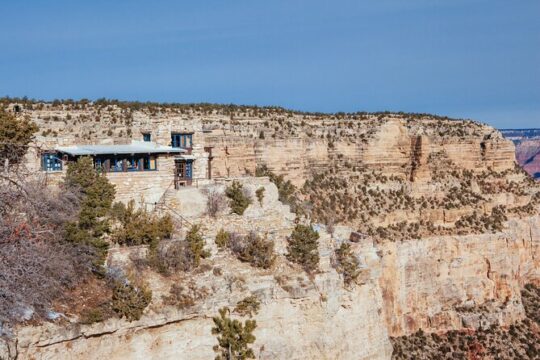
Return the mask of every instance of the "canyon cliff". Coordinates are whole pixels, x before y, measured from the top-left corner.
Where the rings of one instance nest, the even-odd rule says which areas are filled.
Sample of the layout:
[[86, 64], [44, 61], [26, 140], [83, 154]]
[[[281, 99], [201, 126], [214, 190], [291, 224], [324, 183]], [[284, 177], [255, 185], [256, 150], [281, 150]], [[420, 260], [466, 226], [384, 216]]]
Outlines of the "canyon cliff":
[[[516, 164], [514, 144], [491, 127], [470, 121], [415, 114], [305, 114], [274, 108], [225, 107], [202, 105], [182, 106], [146, 105], [135, 108], [119, 103], [84, 103], [50, 104], [20, 104], [20, 116], [28, 116], [41, 128], [35, 140], [39, 146], [137, 139], [150, 128], [163, 132], [180, 122], [201, 122], [203, 148], [211, 148], [213, 181], [203, 186], [170, 191], [163, 196], [169, 207], [191, 223], [200, 224], [211, 256], [203, 261], [200, 269], [167, 277], [146, 268], [144, 277], [153, 292], [152, 302], [139, 320], [110, 319], [92, 324], [80, 324], [76, 314], [67, 314], [57, 321], [20, 325], [0, 342], [0, 358], [39, 359], [69, 358], [86, 359], [164, 359], [168, 358], [207, 359], [213, 357], [212, 319], [224, 305], [232, 309], [244, 298], [255, 294], [262, 304], [256, 318], [254, 353], [259, 359], [372, 359], [407, 358], [400, 345], [419, 332], [440, 335], [454, 332], [478, 332], [495, 327], [505, 329], [529, 318], [522, 295], [525, 285], [540, 286], [540, 186]], [[255, 231], [275, 243], [276, 263], [269, 269], [257, 269], [218, 249], [214, 241], [220, 229], [246, 234]], [[298, 221], [312, 221], [319, 234], [320, 269], [312, 275], [286, 260], [287, 239]], [[222, 191], [235, 178], [252, 194], [264, 187], [264, 200], [252, 202], [242, 216], [224, 213], [214, 219], [204, 210], [211, 191]], [[359, 264], [359, 277], [351, 284], [344, 283], [343, 275], [335, 269], [336, 249], [343, 243], [349, 244]], [[108, 252], [107, 267], [128, 268], [148, 251], [147, 247], [114, 247]], [[173, 284], [194, 287], [200, 295], [193, 305], [182, 307], [168, 305], [164, 300]], [[460, 358], [466, 358], [472, 350], [451, 349]], [[173, 241], [184, 241], [186, 230], [181, 228]], [[293, 191], [284, 194], [284, 180], [290, 180]], [[283, 183], [274, 181], [277, 175], [284, 175]]]
[[503, 135], [507, 138], [513, 141], [516, 147], [516, 160], [530, 175], [537, 179], [540, 179], [540, 129], [517, 129], [515, 130], [502, 130]]

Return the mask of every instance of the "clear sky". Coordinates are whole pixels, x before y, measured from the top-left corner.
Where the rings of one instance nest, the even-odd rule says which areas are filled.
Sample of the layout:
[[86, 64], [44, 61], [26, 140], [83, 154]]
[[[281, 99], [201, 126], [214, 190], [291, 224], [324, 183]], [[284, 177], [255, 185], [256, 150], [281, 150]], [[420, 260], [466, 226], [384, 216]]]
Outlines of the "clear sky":
[[298, 110], [336, 112], [392, 110], [396, 111], [425, 112], [476, 119], [500, 127], [540, 127], [540, 0], [327, 0], [284, 1], [232, 0], [168, 1], [104, 0], [0, 0], [0, 96], [25, 96], [50, 100], [56, 98], [115, 98], [126, 100], [173, 102], [208, 102], [282, 106]]

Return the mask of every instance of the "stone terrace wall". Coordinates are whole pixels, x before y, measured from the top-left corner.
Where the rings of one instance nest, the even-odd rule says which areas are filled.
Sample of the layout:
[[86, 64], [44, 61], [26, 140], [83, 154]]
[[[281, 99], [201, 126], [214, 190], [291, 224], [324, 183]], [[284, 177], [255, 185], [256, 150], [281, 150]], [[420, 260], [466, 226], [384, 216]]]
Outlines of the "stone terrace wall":
[[108, 173], [107, 177], [111, 183], [115, 185], [116, 195], [116, 200], [128, 203], [131, 199], [138, 203], [154, 203], [160, 200], [165, 191], [172, 185], [174, 178], [174, 155], [160, 155], [157, 159], [157, 170], [153, 171], [115, 172]]

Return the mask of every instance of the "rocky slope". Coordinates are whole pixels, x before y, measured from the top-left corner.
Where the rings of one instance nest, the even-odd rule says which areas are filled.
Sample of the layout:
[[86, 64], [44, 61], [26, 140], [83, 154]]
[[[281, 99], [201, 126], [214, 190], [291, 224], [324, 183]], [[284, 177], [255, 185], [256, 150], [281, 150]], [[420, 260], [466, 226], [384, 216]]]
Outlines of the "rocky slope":
[[[384, 323], [381, 293], [378, 283], [380, 273], [378, 257], [371, 243], [357, 244], [356, 251], [365, 265], [362, 285], [346, 289], [341, 278], [330, 265], [331, 249], [335, 240], [322, 231], [320, 273], [311, 279], [300, 269], [280, 259], [271, 271], [262, 271], [242, 263], [223, 252], [218, 252], [213, 240], [218, 228], [251, 230], [264, 229], [269, 238], [275, 241], [278, 253], [283, 254], [285, 250], [284, 237], [293, 227], [294, 215], [277, 200], [277, 188], [267, 180], [261, 179], [245, 184], [257, 188], [263, 185], [266, 189], [263, 203], [250, 206], [244, 216], [226, 215], [217, 220], [205, 217], [197, 219], [205, 224], [206, 242], [214, 255], [201, 266], [202, 270], [169, 278], [164, 277], [150, 271], [144, 275], [152, 289], [154, 301], [141, 320], [133, 322], [110, 320], [93, 325], [81, 325], [64, 321], [55, 324], [48, 323], [38, 327], [24, 327], [18, 332], [16, 341], [8, 344], [11, 357], [41, 359], [65, 357], [76, 359], [161, 359], [165, 358], [204, 359], [212, 358], [215, 339], [211, 334], [212, 320], [220, 307], [227, 306], [234, 308], [237, 302], [250, 295], [255, 295], [261, 300], [261, 309], [256, 316], [258, 327], [255, 333], [257, 340], [254, 347], [258, 359], [286, 358], [291, 359], [320, 358], [388, 358], [392, 350]], [[166, 306], [162, 300], [174, 283], [184, 285], [189, 284], [202, 294], [196, 305], [183, 307]], [[111, 251], [108, 261], [110, 267], [128, 267], [134, 254], [140, 253], [144, 248], [118, 248]]]
[[[521, 322], [528, 316], [521, 291], [526, 284], [540, 284], [540, 186], [515, 165], [514, 145], [493, 128], [469, 121], [457, 121], [425, 115], [403, 114], [305, 114], [276, 109], [201, 106], [169, 106], [149, 105], [135, 108], [122, 104], [24, 104], [21, 112], [32, 117], [42, 129], [37, 139], [41, 144], [78, 140], [91, 141], [108, 135], [116, 138], [136, 137], [146, 126], [168, 126], [179, 119], [203, 122], [205, 146], [213, 146], [214, 174], [222, 179], [211, 186], [222, 188], [227, 178], [240, 176], [253, 193], [260, 185], [266, 188], [263, 204], [253, 203], [243, 217], [224, 215], [215, 220], [203, 215], [207, 192], [190, 188], [170, 199], [171, 205], [191, 221], [205, 225], [206, 241], [213, 251], [202, 270], [166, 279], [150, 271], [146, 274], [155, 297], [140, 321], [109, 320], [95, 325], [79, 325], [76, 318], [19, 329], [16, 338], [6, 341], [0, 353], [21, 358], [56, 358], [65, 352], [74, 358], [212, 358], [211, 318], [224, 304], [232, 308], [243, 298], [255, 293], [261, 300], [255, 348], [257, 358], [388, 359], [392, 353], [391, 337], [398, 337], [396, 357], [413, 349], [418, 331], [453, 337], [454, 331], [481, 335], [485, 328], [501, 329]], [[293, 196], [281, 197], [300, 209], [299, 221], [312, 221], [320, 224], [321, 272], [311, 277], [285, 260], [285, 240], [294, 225], [295, 216], [278, 199], [278, 189], [265, 178], [245, 177], [262, 165], [285, 177], [298, 187]], [[213, 240], [219, 228], [265, 233], [275, 244], [279, 257], [271, 270], [257, 270], [216, 249]], [[355, 230], [361, 240], [351, 244], [362, 268], [358, 283], [347, 287], [332, 265], [334, 251]], [[205, 294], [195, 306], [181, 309], [165, 305], [161, 299], [175, 282], [186, 285], [191, 282]], [[130, 267], [131, 254], [145, 249], [117, 248], [109, 254], [109, 266]], [[471, 355], [469, 348], [454, 356], [461, 358]]]
[[435, 333], [429, 334], [419, 331], [412, 336], [392, 338], [394, 349], [392, 359], [444, 359], [463, 358], [506, 359], [535, 359], [540, 358], [540, 344], [538, 340], [538, 333], [540, 329], [540, 287], [529, 284], [521, 291], [527, 317], [523, 321], [519, 321], [506, 328], [502, 328], [494, 326], [485, 326], [476, 331], [452, 331], [439, 335]]
[[[345, 288], [342, 277], [331, 266], [333, 250], [340, 243], [348, 240], [350, 229], [338, 225], [332, 238], [322, 227], [319, 251], [321, 255], [321, 271], [311, 278], [281, 257], [271, 270], [258, 270], [233, 258], [227, 253], [219, 252], [213, 242], [217, 229], [264, 230], [275, 243], [278, 254], [285, 254], [284, 236], [293, 228], [294, 215], [277, 200], [277, 188], [263, 178], [244, 181], [254, 189], [264, 185], [266, 195], [262, 205], [252, 204], [244, 216], [226, 215], [216, 220], [194, 214], [190, 219], [205, 224], [206, 241], [213, 254], [196, 272], [166, 278], [149, 270], [145, 275], [153, 293], [153, 302], [141, 320], [132, 322], [115, 319], [92, 325], [79, 325], [74, 318], [20, 329], [15, 340], [6, 345], [12, 357], [37, 359], [58, 358], [65, 353], [71, 358], [99, 359], [105, 357], [116, 359], [180, 358], [205, 359], [213, 356], [212, 347], [216, 340], [210, 335], [211, 319], [223, 305], [232, 308], [242, 299], [254, 293], [261, 301], [261, 308], [256, 318], [258, 324], [255, 347], [257, 358], [388, 359], [392, 353], [389, 337], [413, 335], [420, 329], [427, 333], [443, 334], [449, 331], [487, 329], [520, 323], [526, 316], [520, 291], [525, 284], [540, 281], [540, 218], [536, 216], [510, 222], [504, 231], [496, 234], [457, 236], [375, 244], [368, 238], [353, 244], [354, 253], [360, 260], [362, 270], [357, 284]], [[167, 306], [163, 301], [172, 284], [192, 285], [203, 294], [195, 305], [183, 307]], [[144, 248], [116, 248], [111, 251], [108, 262], [110, 267], [128, 267], [135, 255], [139, 257]]]

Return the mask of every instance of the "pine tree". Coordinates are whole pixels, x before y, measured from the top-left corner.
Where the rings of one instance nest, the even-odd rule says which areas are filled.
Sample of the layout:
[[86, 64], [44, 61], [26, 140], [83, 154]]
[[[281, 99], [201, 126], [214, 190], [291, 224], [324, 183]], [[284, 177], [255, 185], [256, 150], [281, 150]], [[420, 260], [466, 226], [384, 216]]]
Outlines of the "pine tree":
[[290, 261], [300, 264], [306, 272], [313, 272], [318, 268], [319, 260], [318, 244], [319, 234], [309, 226], [297, 224], [291, 235], [288, 239], [288, 244], [287, 248], [288, 252], [286, 256]]
[[201, 258], [207, 258], [210, 254], [209, 250], [204, 249], [205, 243], [204, 239], [200, 233], [200, 225], [193, 225], [188, 232], [186, 236], [186, 240], [189, 245], [190, 251], [194, 266], [197, 267], [200, 263]]
[[67, 223], [65, 227], [65, 237], [67, 241], [89, 245], [95, 249], [95, 258], [94, 265], [99, 269], [104, 262], [107, 254], [108, 244], [101, 236], [109, 230], [109, 214], [115, 194], [115, 190], [114, 185], [110, 183], [106, 177], [97, 173], [93, 167], [93, 163], [91, 158], [84, 157], [75, 162], [69, 164], [64, 183], [66, 187], [73, 187], [79, 189], [83, 195], [78, 222]]
[[351, 244], [343, 242], [339, 248], [335, 250], [336, 258], [336, 270], [344, 276], [344, 281], [347, 286], [356, 281], [360, 273], [359, 262], [357, 258], [354, 254], [351, 249]]
[[214, 346], [214, 351], [218, 353], [215, 360], [242, 360], [255, 358], [253, 350], [249, 347], [256, 339], [253, 333], [257, 325], [255, 320], [246, 320], [244, 324], [238, 320], [234, 320], [229, 317], [230, 311], [226, 307], [219, 310], [219, 316], [214, 317], [213, 320], [215, 327], [212, 328], [212, 334], [217, 335], [218, 345]]
[[32, 122], [27, 118], [17, 119], [15, 116], [0, 109], [0, 159], [1, 163], [0, 166], [4, 166], [6, 159], [9, 164], [17, 164], [21, 162], [28, 148], [29, 143], [33, 140], [33, 135], [38, 129], [37, 125]]
[[251, 199], [243, 193], [243, 186], [239, 181], [234, 180], [231, 186], [226, 189], [225, 193], [227, 197], [231, 200], [230, 202], [231, 212], [242, 216], [244, 212], [251, 203]]

